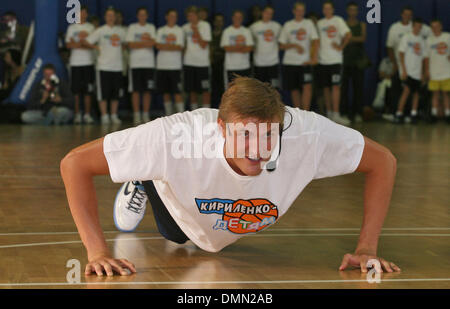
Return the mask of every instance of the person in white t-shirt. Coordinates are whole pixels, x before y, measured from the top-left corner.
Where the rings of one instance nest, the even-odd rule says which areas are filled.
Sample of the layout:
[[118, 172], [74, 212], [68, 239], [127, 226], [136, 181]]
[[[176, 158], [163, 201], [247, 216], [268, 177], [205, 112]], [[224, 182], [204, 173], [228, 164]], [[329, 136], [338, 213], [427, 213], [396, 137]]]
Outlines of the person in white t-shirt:
[[[394, 65], [394, 75], [392, 79], [392, 102], [397, 102], [400, 96], [402, 91], [401, 80], [401, 73], [400, 71], [401, 67], [398, 48], [401, 40], [404, 35], [412, 31], [412, 21], [414, 14], [412, 7], [408, 6], [402, 7], [401, 16], [401, 20], [391, 25], [389, 29], [386, 43], [387, 51], [389, 57], [391, 61]], [[431, 32], [430, 28], [424, 24], [422, 27], [421, 34], [425, 40]], [[388, 106], [388, 111], [395, 115], [394, 106]]]
[[427, 53], [426, 48], [426, 44], [423, 38], [420, 34], [423, 24], [423, 20], [419, 18], [415, 18], [413, 22], [413, 31], [404, 35], [401, 40], [398, 49], [399, 53], [400, 73], [401, 79], [403, 83], [403, 92], [400, 98], [395, 117], [395, 123], [403, 123], [404, 119], [404, 108], [411, 93], [413, 95], [412, 100], [411, 121], [416, 124], [418, 115], [417, 110], [419, 105], [420, 91], [422, 84], [425, 80], [425, 76], [423, 66]]
[[156, 119], [146, 124], [113, 133], [72, 150], [61, 162], [61, 171], [71, 212], [88, 255], [85, 273], [112, 276], [114, 271], [122, 275], [127, 275], [126, 269], [136, 272], [134, 265], [129, 261], [111, 255], [101, 230], [93, 179], [94, 175], [110, 175], [114, 182], [124, 183], [116, 197], [114, 216], [117, 227], [123, 230], [134, 230], [144, 215], [146, 200], [150, 200], [158, 230], [168, 240], [181, 244], [189, 240], [202, 249], [211, 252], [217, 252], [241, 238], [269, 228], [284, 215], [303, 190], [312, 180], [358, 172], [365, 173], [364, 217], [355, 253], [346, 253], [339, 268], [356, 267], [367, 273], [368, 259], [377, 259], [386, 272], [400, 271], [398, 266], [377, 256], [378, 239], [389, 205], [396, 175], [396, 159], [389, 150], [350, 128], [339, 125], [315, 113], [285, 106], [279, 92], [269, 84], [247, 77], [238, 77], [229, 86], [223, 97], [219, 110], [203, 108]]
[[[116, 12], [114, 8], [108, 8], [105, 12], [105, 18], [106, 24], [98, 28], [83, 41], [83, 45], [90, 48], [99, 50], [99, 54], [97, 64], [97, 92], [101, 117], [101, 123], [105, 125], [110, 123], [117, 124], [122, 123], [117, 114], [118, 110], [119, 100], [123, 94], [123, 77], [122, 73], [123, 67], [123, 59], [122, 53], [124, 48], [126, 33], [120, 27], [116, 26]], [[110, 101], [110, 116], [108, 113], [107, 102]]]
[[184, 111], [184, 102], [181, 94], [182, 88], [181, 81], [182, 59], [182, 53], [184, 46], [184, 33], [181, 27], [176, 24], [178, 16], [176, 9], [170, 9], [166, 11], [165, 18], [167, 23], [165, 26], [158, 28], [156, 38], [158, 52], [157, 57], [157, 88], [158, 92], [163, 94], [164, 106], [166, 115], [171, 115], [173, 112], [172, 93], [174, 98], [176, 111], [180, 112]]
[[262, 19], [254, 23], [249, 27], [253, 35], [255, 44], [255, 48], [253, 56], [254, 64], [254, 77], [264, 82], [270, 83], [275, 87], [280, 87], [279, 78], [279, 51], [278, 40], [281, 30], [281, 25], [277, 22], [272, 20], [275, 11], [272, 6], [266, 5], [262, 11]]
[[449, 97], [450, 89], [450, 33], [441, 31], [443, 30], [442, 21], [437, 19], [436, 19], [431, 22], [431, 26], [433, 33], [427, 38], [427, 50], [428, 54], [425, 63], [425, 69], [426, 79], [429, 80], [429, 90], [433, 92], [432, 100], [431, 121], [434, 122], [437, 120], [441, 92], [443, 100], [447, 122], [450, 123], [450, 101]]
[[324, 18], [319, 21], [317, 26], [319, 31], [320, 40], [319, 57], [320, 84], [323, 89], [326, 108], [327, 108], [327, 116], [334, 121], [347, 126], [351, 123], [349, 119], [340, 115], [340, 109], [341, 89], [343, 69], [343, 51], [350, 41], [351, 36], [351, 32], [343, 18], [334, 15], [334, 5], [332, 1], [325, 1], [323, 4], [323, 10]]
[[[156, 43], [156, 30], [154, 25], [147, 22], [149, 16], [148, 11], [144, 6], [137, 10], [137, 15], [138, 23], [129, 25], [126, 39], [128, 47], [130, 50], [130, 61], [129, 65], [130, 69], [129, 76], [129, 90], [132, 94], [133, 119], [135, 125], [148, 122], [150, 118], [149, 114], [151, 101], [151, 92], [155, 87], [154, 77], [155, 71], [154, 47]], [[142, 114], [140, 110], [140, 103], [141, 93], [142, 95]]]
[[[312, 65], [316, 65], [318, 61], [318, 56], [319, 38], [316, 27], [312, 21], [304, 18], [306, 9], [306, 4], [299, 2], [294, 4], [293, 9], [294, 19], [285, 23], [279, 37], [280, 49], [285, 51], [283, 59], [283, 88], [290, 92], [292, 101], [294, 107], [298, 107], [304, 110], [310, 110], [312, 94], [312, 88], [313, 78]], [[302, 91], [302, 96], [300, 93], [300, 88]]]
[[201, 94], [203, 107], [209, 108], [211, 103], [211, 97], [210, 90], [211, 86], [210, 77], [210, 64], [209, 45], [212, 39], [211, 31], [211, 27], [208, 22], [200, 20], [198, 14], [198, 7], [191, 6], [186, 9], [186, 15], [188, 22], [182, 27], [186, 40], [186, 46], [184, 56], [184, 82], [185, 92], [189, 94], [190, 98], [191, 110], [198, 108], [198, 94]]
[[[91, 109], [92, 95], [95, 89], [95, 58], [93, 51], [87, 48], [82, 45], [82, 40], [87, 38], [94, 30], [94, 26], [87, 22], [88, 16], [88, 9], [86, 6], [82, 6], [80, 12], [80, 24], [72, 24], [68, 27], [65, 40], [67, 48], [71, 50], [70, 61], [70, 69], [71, 89], [75, 99], [75, 105], [74, 110], [75, 114], [73, 123], [78, 124], [83, 121], [87, 124], [91, 124], [95, 122], [90, 113]], [[81, 97], [83, 97], [84, 107], [84, 116], [82, 116], [80, 109], [80, 103]]]
[[244, 20], [244, 13], [240, 10], [235, 10], [232, 15], [232, 24], [224, 30], [221, 39], [221, 46], [225, 51], [225, 69], [227, 77], [227, 81], [229, 82], [233, 79], [235, 75], [244, 76], [251, 76], [251, 71], [250, 54], [253, 50], [253, 46], [254, 44], [252, 35], [249, 29], [242, 25]]

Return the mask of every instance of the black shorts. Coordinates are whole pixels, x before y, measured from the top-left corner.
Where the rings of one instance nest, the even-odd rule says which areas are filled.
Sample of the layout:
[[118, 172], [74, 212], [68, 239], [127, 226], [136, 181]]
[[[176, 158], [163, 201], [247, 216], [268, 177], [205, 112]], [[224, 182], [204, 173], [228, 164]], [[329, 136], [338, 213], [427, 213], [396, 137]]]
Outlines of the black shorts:
[[249, 69], [245, 69], [247, 70], [228, 70], [226, 71], [227, 77], [227, 81], [230, 82], [236, 77], [233, 75], [238, 75], [240, 76], [247, 77], [251, 76], [251, 70]]
[[71, 87], [72, 93], [76, 95], [79, 94], [92, 94], [95, 89], [95, 69], [93, 65], [86, 66], [73, 66], [70, 68], [71, 82]]
[[184, 90], [189, 93], [192, 92], [201, 93], [210, 91], [210, 71], [209, 67], [204, 67], [184, 66]]
[[283, 65], [283, 89], [290, 91], [300, 89], [303, 85], [312, 84], [313, 80], [312, 67], [310, 66], [305, 66]]
[[123, 76], [122, 71], [98, 71], [97, 76], [97, 93], [99, 101], [106, 100], [119, 100], [123, 95]]
[[409, 88], [411, 93], [413, 93], [420, 92], [421, 88], [422, 85], [421, 80], [417, 80], [408, 76], [406, 80], [402, 81], [402, 85], [405, 87], [406, 86]]
[[319, 82], [321, 87], [323, 88], [327, 88], [333, 86], [340, 86], [342, 82], [343, 70], [343, 66], [340, 64], [337, 64], [333, 65], [319, 65], [319, 74], [320, 78]]
[[149, 201], [152, 207], [153, 212], [156, 224], [158, 229], [162, 236], [169, 240], [177, 243], [182, 244], [189, 240], [189, 239], [184, 233], [174, 220], [166, 208], [164, 204], [159, 196], [155, 187], [153, 181], [144, 181], [143, 185]]
[[154, 77], [154, 69], [150, 68], [134, 68], [129, 70], [129, 82], [128, 86], [129, 92], [144, 92], [154, 90], [155, 86]]
[[182, 89], [181, 82], [181, 70], [158, 70], [156, 73], [156, 81], [157, 91], [160, 93], [173, 93], [177, 94], [181, 93]]
[[256, 66], [254, 68], [254, 77], [259, 80], [263, 82], [269, 83], [273, 86], [275, 87], [279, 87], [279, 68], [277, 64], [273, 66], [260, 67]]

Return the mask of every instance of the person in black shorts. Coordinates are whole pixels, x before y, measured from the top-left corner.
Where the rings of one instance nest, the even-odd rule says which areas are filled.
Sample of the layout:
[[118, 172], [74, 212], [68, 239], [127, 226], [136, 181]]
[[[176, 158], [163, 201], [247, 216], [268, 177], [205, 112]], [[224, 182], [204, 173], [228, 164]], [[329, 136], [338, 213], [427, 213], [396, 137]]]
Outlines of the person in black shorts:
[[189, 22], [182, 26], [186, 40], [186, 47], [184, 55], [184, 84], [185, 92], [190, 95], [191, 110], [198, 108], [198, 95], [201, 94], [202, 98], [202, 104], [204, 108], [211, 108], [211, 94], [210, 89], [211, 85], [210, 80], [210, 67], [209, 44], [212, 39], [211, 32], [211, 28], [208, 22], [200, 20], [198, 14], [198, 10], [196, 6], [191, 6], [186, 9], [186, 16], [188, 21]]
[[[137, 10], [137, 18], [138, 22], [129, 26], [126, 39], [130, 52], [130, 56], [129, 86], [129, 90], [132, 94], [133, 120], [135, 125], [148, 122], [150, 118], [149, 114], [151, 101], [151, 92], [154, 88], [154, 69], [155, 65], [154, 54], [154, 48], [156, 36], [156, 30], [154, 25], [147, 23], [149, 15], [146, 8], [142, 7]], [[142, 114], [140, 108], [141, 94], [142, 98]]]
[[178, 15], [176, 9], [169, 9], [166, 13], [165, 17], [167, 24], [161, 27], [157, 30], [156, 41], [156, 47], [159, 51], [157, 55], [156, 65], [157, 69], [156, 77], [157, 83], [157, 91], [163, 95], [164, 105], [166, 115], [171, 115], [173, 111], [172, 94], [174, 97], [175, 105], [177, 112], [184, 112], [184, 102], [181, 94], [182, 88], [181, 81], [182, 59], [182, 51], [184, 48], [184, 33], [181, 27], [176, 24]]
[[[95, 79], [94, 56], [93, 51], [82, 47], [82, 40], [94, 31], [94, 26], [87, 22], [88, 16], [88, 11], [87, 7], [83, 6], [80, 12], [80, 24], [71, 24], [68, 28], [65, 40], [67, 48], [71, 50], [70, 61], [70, 69], [71, 89], [75, 99], [75, 111], [74, 123], [77, 124], [83, 122], [89, 124], [95, 123], [90, 113], [91, 111], [91, 98], [95, 88]], [[84, 106], [84, 116], [82, 116], [80, 105], [81, 98], [83, 98]]]

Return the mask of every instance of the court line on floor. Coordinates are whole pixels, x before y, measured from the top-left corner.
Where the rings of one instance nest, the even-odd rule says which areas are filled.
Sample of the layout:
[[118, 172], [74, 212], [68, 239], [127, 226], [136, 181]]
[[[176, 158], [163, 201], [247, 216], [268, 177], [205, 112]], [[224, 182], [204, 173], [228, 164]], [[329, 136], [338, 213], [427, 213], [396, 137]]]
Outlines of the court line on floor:
[[[271, 228], [265, 232], [286, 231], [359, 231], [361, 228]], [[20, 232], [4, 233], [0, 233], [0, 236], [22, 236], [45, 235], [68, 235], [79, 234], [75, 231], [70, 232]], [[450, 228], [446, 227], [421, 227], [417, 228], [383, 228], [382, 231], [418, 231], [439, 231], [450, 230]], [[157, 231], [136, 231], [132, 233], [135, 234], [158, 233]], [[119, 231], [103, 231], [103, 233], [113, 233], [124, 233]]]
[[[322, 234], [274, 234], [267, 233], [263, 234], [256, 234], [248, 235], [248, 237], [328, 237], [355, 236], [360, 236], [356, 233], [338, 233], [330, 234], [332, 233]], [[52, 245], [69, 244], [82, 243], [82, 240], [77, 240], [73, 241], [67, 241], [47, 242], [29, 243], [6, 245], [0, 245], [0, 249], [11, 248], [25, 247], [40, 246]], [[380, 234], [380, 236], [409, 237], [413, 236], [418, 237], [449, 237], [450, 234], [425, 234], [409, 233], [405, 234], [393, 233], [391, 234]], [[107, 242], [110, 242], [118, 240], [120, 241], [137, 240], [160, 240], [166, 238], [159, 236], [153, 237], [138, 237], [115, 239], [106, 239]]]
[[[90, 282], [70, 283], [66, 282], [44, 283], [0, 283], [0, 286], [6, 286], [10, 287], [19, 286], [68, 286], [91, 285], [168, 285], [217, 285], [240, 284], [294, 284], [317, 283], [363, 283], [361, 282], [370, 283], [365, 279], [357, 279], [337, 280], [339, 279], [331, 280], [283, 280], [261, 281], [176, 281], [146, 282]], [[403, 279], [381, 279], [380, 283], [387, 282], [429, 282], [450, 281], [450, 278], [405, 278]]]

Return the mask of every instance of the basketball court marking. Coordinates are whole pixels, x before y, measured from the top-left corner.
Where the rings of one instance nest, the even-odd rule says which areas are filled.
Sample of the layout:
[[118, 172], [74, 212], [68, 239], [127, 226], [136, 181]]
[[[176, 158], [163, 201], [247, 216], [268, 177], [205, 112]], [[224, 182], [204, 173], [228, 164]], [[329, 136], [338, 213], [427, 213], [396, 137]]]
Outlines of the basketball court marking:
[[[324, 237], [328, 236], [330, 237], [353, 236], [359, 236], [358, 233], [349, 234], [351, 233], [343, 233], [333, 234], [329, 233], [323, 234], [271, 234], [267, 233], [265, 234], [258, 234], [248, 235], [248, 237]], [[47, 242], [27, 243], [7, 245], [1, 245], [0, 249], [9, 248], [28, 247], [37, 246], [56, 245], [69, 244], [82, 243], [82, 240], [77, 240], [73, 241], [69, 241]], [[408, 237], [449, 237], [450, 234], [426, 234], [408, 233], [404, 234], [396, 233], [390, 234], [380, 234], [380, 236]], [[120, 241], [133, 240], [161, 240], [166, 238], [159, 236], [155, 236], [153, 237], [136, 237], [126, 238], [120, 239]], [[108, 242], [116, 241], [118, 239], [106, 239], [107, 243]]]
[[[204, 284], [213, 285], [245, 284], [295, 284], [318, 283], [368, 283], [368, 280], [361, 279], [349, 280], [319, 280], [284, 280], [262, 281], [188, 281], [171, 281], [151, 282], [153, 281], [145, 282], [90, 282], [70, 283], [66, 282], [44, 283], [0, 283], [0, 286], [12, 287], [23, 286], [25, 287], [30, 286], [68, 286], [91, 285], [206, 285]], [[405, 279], [380, 279], [380, 282], [441, 282], [450, 281], [450, 278], [409, 278]]]
[[[284, 231], [359, 231], [361, 228], [271, 228], [265, 231], [267, 232]], [[47, 235], [71, 235], [78, 234], [78, 231], [66, 232], [22, 232], [4, 233], [0, 233], [0, 236], [22, 236]], [[450, 230], [450, 228], [444, 227], [421, 227], [417, 228], [382, 228], [383, 231], [390, 231], [388, 230], [397, 231], [443, 231]], [[158, 233], [157, 231], [136, 231], [132, 233], [135, 234]], [[117, 231], [103, 231], [103, 233], [121, 233], [123, 232]]]

